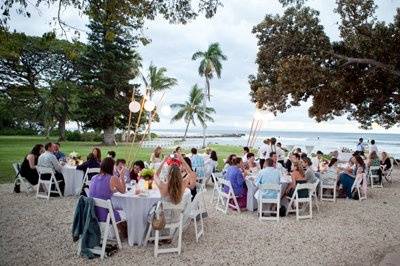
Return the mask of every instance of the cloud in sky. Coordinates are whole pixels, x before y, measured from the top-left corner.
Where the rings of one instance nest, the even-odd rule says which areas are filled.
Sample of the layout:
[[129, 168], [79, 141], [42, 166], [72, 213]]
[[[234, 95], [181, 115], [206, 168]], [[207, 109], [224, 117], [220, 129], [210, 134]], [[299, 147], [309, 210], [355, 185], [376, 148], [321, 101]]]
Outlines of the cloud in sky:
[[[167, 24], [162, 18], [146, 22], [144, 32], [152, 41], [149, 45], [138, 48], [143, 60], [143, 65], [146, 69], [152, 61], [157, 66], [167, 67], [169, 75], [178, 79], [178, 86], [166, 93], [164, 104], [179, 103], [187, 99], [190, 88], [195, 84], [204, 85], [204, 81], [198, 74], [198, 62], [190, 60], [192, 55], [196, 50], [206, 50], [209, 44], [213, 42], [219, 42], [224, 53], [229, 59], [223, 63], [222, 78], [211, 80], [211, 89], [212, 95], [211, 104], [216, 110], [215, 123], [208, 126], [212, 129], [231, 128], [245, 129], [249, 127], [254, 111], [254, 106], [250, 101], [248, 75], [256, 73], [257, 67], [255, 63], [257, 48], [257, 40], [251, 32], [252, 28], [264, 18], [266, 14], [282, 14], [283, 10], [278, 0], [224, 0], [223, 5], [215, 17], [208, 19], [201, 17], [186, 25]], [[359, 131], [357, 122], [349, 121], [343, 116], [329, 122], [317, 123], [308, 117], [308, 107], [312, 103], [308, 102], [277, 116], [275, 120], [264, 125], [264, 129], [285, 130], [341, 131], [346, 132]], [[39, 13], [35, 8], [32, 13], [32, 18], [25, 18], [21, 16], [14, 16], [10, 24], [12, 29], [34, 35], [39, 35], [51, 29], [48, 24], [56, 13], [56, 8], [46, 9], [42, 8]], [[311, 0], [307, 3], [312, 7], [320, 11], [320, 20], [331, 40], [339, 40], [338, 21], [338, 15], [333, 12], [335, 6], [335, 0]], [[400, 7], [400, 1], [394, 0], [378, 0], [377, 19], [389, 22], [393, 21], [396, 7]], [[80, 17], [76, 10], [67, 9], [63, 13], [63, 17], [66, 22], [80, 29], [85, 29], [88, 22], [87, 17]], [[170, 128], [170, 117], [162, 116], [161, 122], [154, 125], [154, 128]], [[184, 128], [184, 122], [176, 122], [173, 127]], [[400, 133], [400, 128], [393, 128], [386, 132]], [[383, 132], [383, 129], [376, 127], [372, 132]], [[87, 36], [83, 33], [80, 40], [85, 41]]]

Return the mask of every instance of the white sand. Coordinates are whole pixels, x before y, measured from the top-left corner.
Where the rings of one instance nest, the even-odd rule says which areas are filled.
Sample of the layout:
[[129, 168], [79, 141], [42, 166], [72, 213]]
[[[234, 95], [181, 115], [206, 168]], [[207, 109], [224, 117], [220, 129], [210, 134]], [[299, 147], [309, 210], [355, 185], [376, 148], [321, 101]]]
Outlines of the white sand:
[[[12, 184], [0, 185], [0, 204], [1, 208], [0, 223], [0, 265], [25, 264], [37, 265], [42, 264], [75, 264], [79, 263], [128, 264], [219, 264], [262, 264], [275, 265], [279, 264], [338, 265], [378, 265], [389, 265], [393, 260], [398, 263], [400, 251], [400, 171], [396, 170], [394, 174], [394, 183], [382, 189], [369, 190], [369, 199], [362, 202], [340, 199], [335, 203], [326, 202], [320, 203], [320, 214], [315, 211], [313, 219], [297, 222], [294, 215], [282, 218], [279, 223], [270, 221], [259, 222], [255, 213], [247, 212], [239, 215], [232, 212], [226, 215], [217, 211], [209, 204], [209, 218], [205, 219], [206, 235], [196, 244], [192, 225], [184, 234], [182, 255], [172, 254], [160, 255], [157, 259], [153, 257], [153, 246], [144, 247], [131, 247], [124, 241], [123, 250], [102, 262], [98, 259], [91, 261], [76, 256], [77, 244], [72, 242], [71, 230], [74, 208], [77, 198], [69, 197], [61, 199], [53, 197], [50, 201], [35, 199], [34, 195], [25, 193], [16, 194], [12, 193]], [[206, 201], [209, 203], [209, 193]]]

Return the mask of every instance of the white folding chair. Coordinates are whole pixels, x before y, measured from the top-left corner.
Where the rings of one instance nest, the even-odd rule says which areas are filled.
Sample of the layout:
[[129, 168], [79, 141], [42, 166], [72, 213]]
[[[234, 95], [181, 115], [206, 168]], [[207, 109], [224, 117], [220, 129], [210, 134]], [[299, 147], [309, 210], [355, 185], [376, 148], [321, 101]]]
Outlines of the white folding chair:
[[371, 188], [383, 188], [383, 186], [382, 179], [379, 183], [379, 176], [380, 166], [370, 166], [369, 169], [369, 176], [370, 180]]
[[197, 175], [197, 186], [198, 190], [206, 190], [206, 179], [204, 175], [205, 173], [205, 168], [203, 167], [197, 167], [193, 169], [194, 171]]
[[[258, 197], [258, 204], [259, 216], [259, 220], [274, 220], [279, 221], [280, 199], [281, 201], [281, 185], [279, 184], [262, 184], [259, 186]], [[263, 195], [266, 192], [276, 192], [276, 197], [274, 198], [264, 198]], [[268, 208], [272, 207], [272, 203], [276, 205], [276, 211], [270, 210], [272, 209], [263, 210], [263, 204], [268, 204], [267, 207]], [[263, 216], [263, 214], [276, 214], [276, 216], [275, 217], [271, 216]]]
[[100, 168], [87, 168], [87, 169], [84, 176], [82, 183], [82, 188], [84, 188], [86, 186], [90, 186], [91, 177], [95, 176], [93, 175], [95, 174], [99, 174], [100, 172]]
[[351, 191], [357, 190], [359, 197], [359, 201], [366, 200], [367, 198], [367, 185], [366, 174], [361, 174], [357, 176], [353, 184]]
[[[190, 219], [193, 221], [194, 225], [196, 240], [197, 243], [199, 239], [204, 233], [203, 212], [201, 205], [201, 203], [203, 200], [205, 192], [203, 191], [199, 191], [201, 192], [198, 192], [193, 200], [190, 205]], [[200, 228], [198, 231], [198, 224], [197, 220], [199, 217], [200, 223]]]
[[219, 188], [220, 184], [219, 186], [218, 180], [223, 178], [223, 174], [221, 173], [212, 173], [211, 176], [212, 180], [214, 185], [212, 193], [211, 202], [212, 204], [214, 201], [214, 199], [218, 199], [218, 194], [220, 189]]
[[[105, 250], [108, 240], [112, 241], [116, 241], [119, 249], [122, 249], [122, 245], [117, 226], [116, 225], [126, 220], [122, 220], [117, 222], [115, 218], [111, 200], [106, 200], [95, 198], [93, 198], [94, 202], [94, 206], [106, 209], [108, 213], [107, 217], [105, 222], [98, 222], [101, 232], [101, 236], [102, 240], [101, 247], [95, 247], [92, 249], [88, 249], [93, 253], [99, 255], [103, 259], [105, 255]], [[81, 238], [78, 244], [78, 255], [82, 254], [81, 253]], [[116, 239], [111, 239], [109, 235], [114, 235]], [[113, 231], [114, 234], [110, 233]], [[111, 221], [111, 226], [110, 224]]]
[[[218, 198], [216, 206], [216, 210], [221, 211], [226, 214], [227, 214], [228, 208], [229, 207], [236, 209], [238, 213], [240, 213], [240, 209], [230, 181], [221, 178], [217, 180], [219, 184], [220, 184], [218, 192]], [[228, 192], [227, 193], [223, 190], [226, 186], [228, 188]], [[232, 200], [233, 204], [229, 202]]]
[[[297, 184], [294, 192], [291, 198], [288, 197], [290, 200], [287, 210], [286, 215], [290, 213], [296, 213], [296, 218], [297, 220], [304, 219], [312, 219], [312, 209], [313, 195], [315, 188], [315, 183], [306, 183], [302, 184]], [[299, 197], [299, 191], [304, 191], [302, 190], [307, 190], [308, 196], [306, 197]], [[308, 205], [309, 209], [309, 213], [306, 215], [300, 215], [300, 211], [305, 211]], [[300, 209], [300, 203], [304, 206]], [[293, 204], [295, 204], [295, 208], [293, 208]]]
[[13, 167], [16, 174], [16, 178], [14, 184], [14, 186], [23, 184], [27, 190], [29, 192], [33, 192], [34, 190], [32, 185], [26, 179], [26, 178], [21, 175], [20, 170], [20, 164], [18, 163], [12, 163]]
[[[59, 183], [63, 181], [61, 180], [57, 181], [54, 171], [50, 168], [42, 167], [37, 166], [36, 168], [38, 172], [39, 176], [37, 189], [36, 198], [44, 198], [48, 200], [50, 198], [50, 194], [53, 192], [54, 193], [58, 193], [61, 198], [63, 196], [59, 187]], [[50, 175], [50, 179], [48, 180], [44, 180], [42, 179], [43, 175]], [[56, 190], [52, 190], [52, 186], [54, 183], [55, 189]], [[41, 192], [40, 193], [41, 186], [44, 190], [45, 191]]]
[[[166, 217], [166, 224], [163, 230], [168, 230], [169, 234], [165, 236], [160, 236], [160, 231], [152, 229], [152, 224], [150, 220], [148, 231], [146, 235], [145, 242], [144, 246], [147, 246], [148, 241], [154, 240], [154, 256], [157, 258], [158, 254], [167, 253], [173, 253], [177, 252], [180, 256], [182, 244], [182, 234], [184, 222], [184, 213], [189, 206], [190, 200], [190, 194], [185, 194], [180, 203], [175, 205], [175, 204], [166, 201], [162, 201], [158, 202], [156, 209], [156, 214], [157, 216], [161, 208], [162, 208]], [[177, 247], [160, 249], [159, 246], [159, 241], [161, 240], [168, 239], [172, 240], [176, 232], [178, 233], [178, 240]], [[168, 217], [168, 212], [172, 213], [179, 213], [179, 216], [177, 220], [173, 220], [173, 217]], [[155, 236], [151, 236], [153, 231]]]
[[[329, 201], [336, 202], [337, 184], [337, 174], [335, 173], [323, 173], [321, 174], [320, 185], [320, 200], [323, 201]], [[324, 194], [324, 189], [327, 190], [332, 190], [333, 193], [332, 196]]]

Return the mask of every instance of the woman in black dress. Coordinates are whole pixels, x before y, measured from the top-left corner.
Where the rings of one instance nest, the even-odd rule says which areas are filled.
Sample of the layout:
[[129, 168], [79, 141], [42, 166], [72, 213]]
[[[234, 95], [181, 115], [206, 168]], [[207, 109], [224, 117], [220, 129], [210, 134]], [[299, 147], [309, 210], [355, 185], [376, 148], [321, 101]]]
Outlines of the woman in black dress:
[[38, 158], [44, 151], [44, 146], [41, 144], [36, 144], [33, 148], [31, 152], [25, 157], [20, 169], [20, 174], [29, 181], [32, 185], [36, 185], [38, 182], [38, 177], [39, 179], [38, 173], [36, 169], [37, 161], [38, 163]]

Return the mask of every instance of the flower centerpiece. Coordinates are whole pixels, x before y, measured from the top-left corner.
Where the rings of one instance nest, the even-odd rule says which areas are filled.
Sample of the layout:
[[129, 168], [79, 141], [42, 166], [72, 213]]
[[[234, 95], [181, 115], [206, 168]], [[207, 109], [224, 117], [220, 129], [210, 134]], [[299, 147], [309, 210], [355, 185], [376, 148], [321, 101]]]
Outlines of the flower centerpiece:
[[144, 188], [145, 189], [152, 189], [152, 182], [154, 175], [155, 174], [153, 169], [145, 168], [139, 173], [139, 175], [144, 181], [145, 179]]
[[79, 164], [81, 157], [77, 152], [74, 151], [70, 153], [68, 157], [68, 164], [71, 165], [79, 165]]

